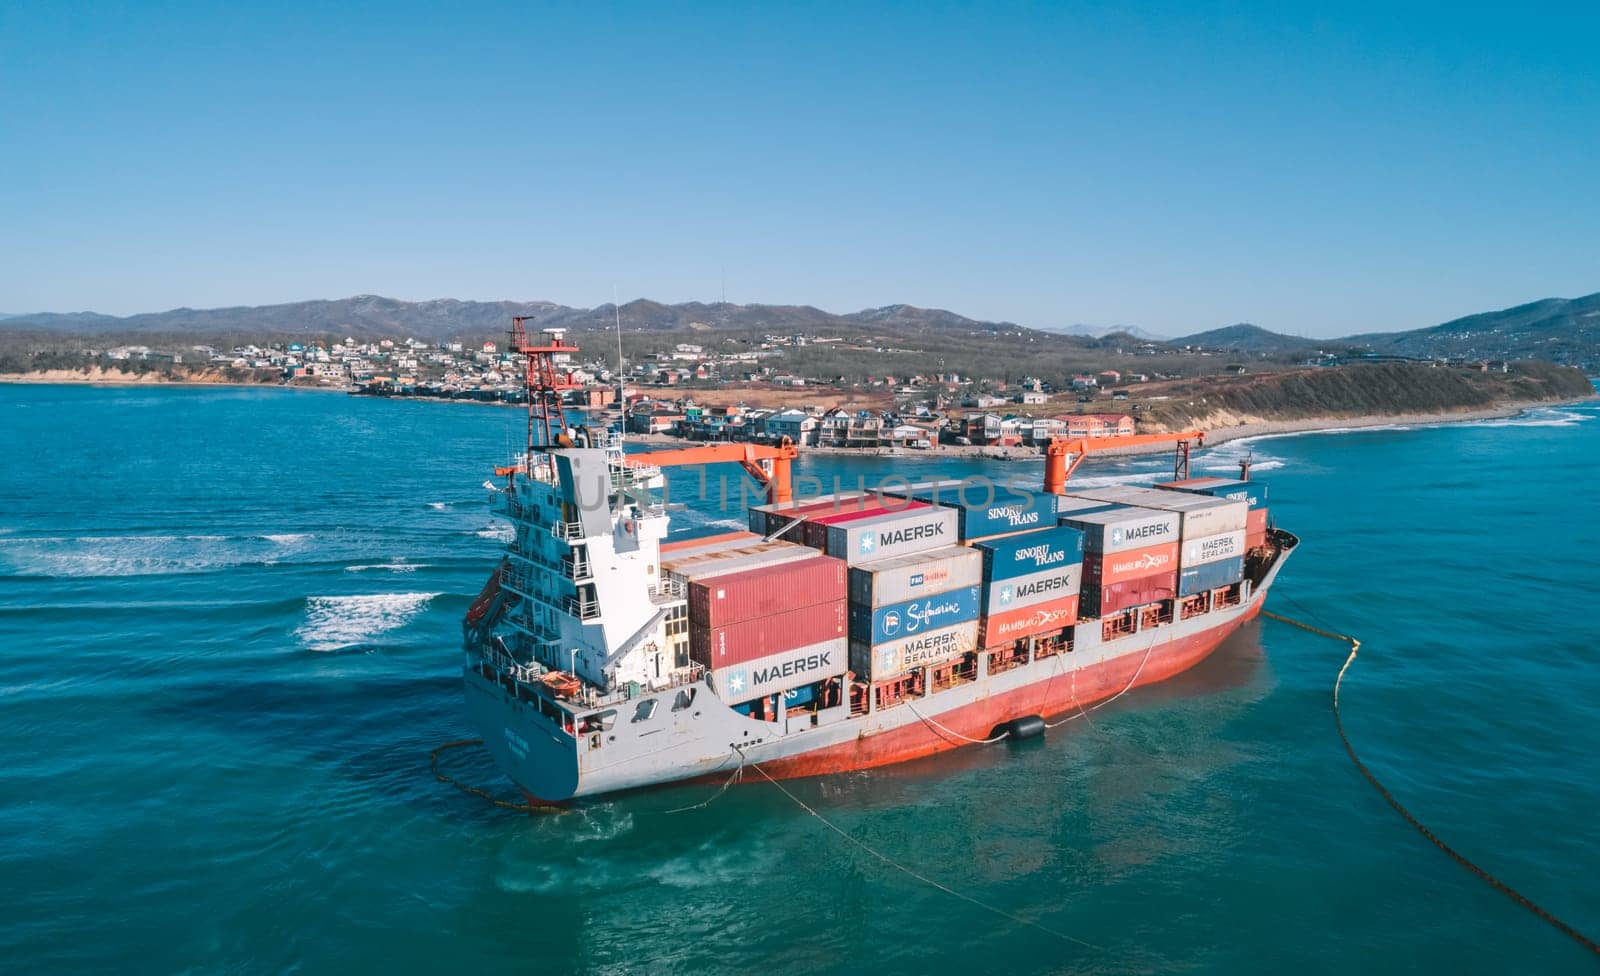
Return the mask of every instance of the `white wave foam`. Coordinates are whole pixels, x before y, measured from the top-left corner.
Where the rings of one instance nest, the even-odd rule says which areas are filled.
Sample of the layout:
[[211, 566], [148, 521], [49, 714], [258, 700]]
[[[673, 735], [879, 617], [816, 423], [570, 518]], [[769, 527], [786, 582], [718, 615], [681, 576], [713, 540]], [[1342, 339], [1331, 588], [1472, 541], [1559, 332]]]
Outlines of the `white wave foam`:
[[272, 552], [261, 545], [263, 540], [212, 535], [110, 535], [75, 537], [9, 537], [0, 541], [0, 565], [20, 574], [59, 577], [107, 577], [199, 573], [269, 560]]
[[307, 649], [315, 651], [334, 651], [366, 642], [404, 625], [420, 612], [438, 593], [394, 593], [348, 596], [310, 596], [306, 602], [306, 620], [295, 632]]
[[501, 542], [510, 542], [514, 537], [514, 529], [508, 525], [497, 525], [478, 530], [475, 534], [479, 537]]
[[441, 511], [446, 509], [449, 503], [436, 501], [427, 503], [428, 508]]
[[422, 568], [426, 568], [426, 564], [417, 564], [401, 561], [399, 562], [374, 564], [354, 565], [346, 567], [346, 572], [359, 572], [375, 570], [397, 572], [413, 572]]
[[292, 546], [302, 544], [311, 538], [310, 533], [284, 533], [282, 534], [268, 534], [261, 537], [266, 540], [282, 546]]

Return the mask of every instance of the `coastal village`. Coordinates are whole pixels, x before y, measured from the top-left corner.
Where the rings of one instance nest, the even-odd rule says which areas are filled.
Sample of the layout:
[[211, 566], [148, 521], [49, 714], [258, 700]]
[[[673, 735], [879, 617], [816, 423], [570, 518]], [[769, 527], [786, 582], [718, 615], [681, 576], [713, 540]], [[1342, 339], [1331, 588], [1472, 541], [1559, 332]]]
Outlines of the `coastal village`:
[[[943, 445], [1037, 448], [1055, 437], [1105, 437], [1133, 434], [1136, 418], [1126, 409], [1111, 409], [1130, 397], [1125, 386], [1147, 382], [1150, 376], [1109, 370], [1073, 376], [1069, 391], [1029, 376], [1016, 383], [956, 374], [874, 377], [859, 390], [864, 405], [821, 405], [807, 401], [837, 399], [841, 389], [826, 378], [797, 376], [763, 365], [761, 353], [709, 357], [698, 344], [680, 343], [636, 365], [620, 377], [602, 362], [566, 363], [574, 387], [566, 396], [571, 408], [615, 408], [619, 388], [626, 402], [626, 426], [631, 433], [688, 440], [772, 443], [786, 437], [798, 446], [828, 449], [933, 449]], [[138, 345], [107, 350], [105, 357], [117, 362], [159, 356], [161, 365], [278, 371], [289, 384], [347, 387], [359, 395], [524, 403], [520, 359], [495, 341], [425, 343], [415, 339], [358, 341], [352, 338], [342, 342], [241, 345], [225, 351], [198, 345], [185, 354], [158, 354]], [[727, 394], [729, 385], [752, 393], [751, 403], [701, 402], [714, 391]], [[798, 335], [766, 337], [772, 348], [825, 340]]]

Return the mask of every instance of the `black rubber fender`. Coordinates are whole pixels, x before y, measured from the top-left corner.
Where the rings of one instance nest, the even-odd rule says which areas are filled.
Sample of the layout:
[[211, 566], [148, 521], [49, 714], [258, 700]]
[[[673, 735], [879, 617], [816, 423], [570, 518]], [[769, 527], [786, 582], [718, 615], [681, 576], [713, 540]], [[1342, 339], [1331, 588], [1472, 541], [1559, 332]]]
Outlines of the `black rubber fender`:
[[1046, 730], [1045, 722], [1040, 716], [1032, 715], [1014, 719], [1006, 723], [1003, 727], [1009, 739], [1014, 740], [1023, 740], [1041, 736]]

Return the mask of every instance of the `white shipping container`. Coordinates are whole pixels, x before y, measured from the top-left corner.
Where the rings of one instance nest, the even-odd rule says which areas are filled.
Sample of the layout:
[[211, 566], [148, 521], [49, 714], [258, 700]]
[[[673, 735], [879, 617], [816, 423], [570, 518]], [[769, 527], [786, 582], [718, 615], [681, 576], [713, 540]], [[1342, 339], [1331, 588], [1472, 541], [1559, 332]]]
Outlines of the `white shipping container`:
[[1197, 538], [1246, 529], [1249, 501], [1200, 495], [1180, 491], [1128, 486], [1076, 490], [1072, 494], [1076, 497], [1128, 504], [1161, 511], [1176, 512], [1182, 516], [1180, 529], [1182, 538]]
[[826, 550], [828, 555], [843, 559], [850, 565], [950, 546], [958, 541], [958, 512], [954, 509], [930, 506], [863, 518], [828, 526]]
[[947, 662], [976, 649], [978, 636], [978, 620], [974, 620], [938, 630], [873, 645], [860, 641], [850, 641], [850, 664], [853, 671], [874, 681], [904, 673], [916, 667]]
[[1125, 507], [1103, 512], [1093, 512], [1062, 516], [1062, 522], [1084, 531], [1084, 548], [1087, 553], [1111, 554], [1178, 542], [1180, 538], [1180, 514], [1137, 507]]
[[978, 550], [960, 546], [950, 546], [919, 553], [862, 563], [849, 569], [849, 598], [851, 603], [869, 607], [890, 605], [961, 587], [981, 584], [983, 558]]
[[794, 688], [843, 675], [849, 667], [848, 642], [846, 638], [840, 637], [736, 665], [713, 669], [707, 673], [712, 687], [726, 704], [738, 704], [765, 695]]
[[1246, 553], [1245, 531], [1235, 531], [1222, 533], [1212, 536], [1184, 540], [1181, 551], [1181, 567], [1186, 568], [1241, 557]]

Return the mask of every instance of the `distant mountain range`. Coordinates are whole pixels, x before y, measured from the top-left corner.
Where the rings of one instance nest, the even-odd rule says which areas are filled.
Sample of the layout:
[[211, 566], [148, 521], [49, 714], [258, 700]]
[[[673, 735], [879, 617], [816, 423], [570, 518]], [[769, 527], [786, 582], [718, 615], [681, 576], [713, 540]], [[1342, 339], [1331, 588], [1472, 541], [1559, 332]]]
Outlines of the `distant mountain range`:
[[1169, 340], [1132, 326], [1095, 327], [1076, 325], [1031, 330], [1012, 323], [979, 321], [944, 310], [897, 304], [839, 315], [810, 306], [688, 302], [671, 305], [640, 299], [615, 307], [576, 308], [549, 302], [479, 302], [448, 299], [412, 302], [372, 295], [264, 306], [174, 310], [120, 317], [89, 312], [0, 315], [0, 330], [89, 335], [234, 337], [339, 335], [437, 340], [454, 337], [487, 337], [505, 333], [512, 315], [528, 316], [535, 327], [564, 327], [576, 333], [612, 329], [618, 316], [627, 331], [746, 331], [785, 334], [798, 332], [903, 335], [1014, 332], [1099, 339], [1125, 334], [1139, 341], [1269, 356], [1299, 356], [1319, 350], [1407, 356], [1500, 359], [1530, 358], [1600, 369], [1600, 297], [1600, 293], [1574, 299], [1549, 299], [1463, 318], [1428, 328], [1318, 340], [1287, 335], [1242, 323]]
[[[366, 338], [405, 337], [433, 340], [463, 336], [491, 336], [507, 331], [512, 316], [528, 316], [534, 328], [563, 327], [575, 332], [613, 329], [620, 311], [609, 304], [591, 308], [576, 308], [548, 302], [479, 302], [448, 299], [412, 302], [367, 294], [346, 299], [310, 301], [277, 305], [198, 309], [185, 308], [120, 317], [87, 312], [18, 315], [0, 320], [0, 328], [81, 334], [344, 335]], [[834, 328], [855, 332], [880, 328], [896, 333], [921, 330], [1014, 331], [1022, 328], [1011, 323], [980, 322], [943, 310], [894, 305], [841, 315], [806, 306], [690, 302], [671, 305], [640, 299], [620, 306], [621, 325], [628, 330], [743, 330], [785, 333]]]
[[1535, 359], [1583, 367], [1590, 370], [1600, 369], [1600, 292], [1574, 299], [1547, 299], [1502, 310], [1475, 314], [1428, 328], [1386, 333], [1367, 333], [1335, 339], [1310, 339], [1277, 333], [1249, 324], [1239, 324], [1170, 340], [1174, 344], [1260, 355], [1295, 355], [1321, 350], [1333, 353], [1368, 353], [1419, 358], [1509, 359]]

